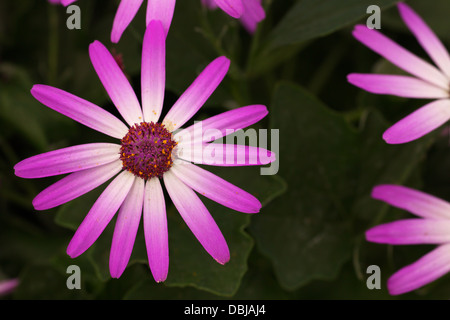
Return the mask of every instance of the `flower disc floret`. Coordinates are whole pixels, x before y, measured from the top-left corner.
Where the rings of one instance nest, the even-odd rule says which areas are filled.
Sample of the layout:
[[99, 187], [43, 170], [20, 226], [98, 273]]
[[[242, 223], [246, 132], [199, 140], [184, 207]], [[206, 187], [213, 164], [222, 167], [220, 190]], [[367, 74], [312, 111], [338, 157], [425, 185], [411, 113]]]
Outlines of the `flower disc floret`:
[[156, 177], [161, 178], [163, 174], [169, 170], [173, 166], [172, 152], [177, 143], [173, 140], [171, 132], [168, 131], [163, 124], [150, 122], [142, 122], [131, 127], [128, 132], [121, 141], [120, 156], [124, 170], [128, 170], [135, 175], [146, 180]]

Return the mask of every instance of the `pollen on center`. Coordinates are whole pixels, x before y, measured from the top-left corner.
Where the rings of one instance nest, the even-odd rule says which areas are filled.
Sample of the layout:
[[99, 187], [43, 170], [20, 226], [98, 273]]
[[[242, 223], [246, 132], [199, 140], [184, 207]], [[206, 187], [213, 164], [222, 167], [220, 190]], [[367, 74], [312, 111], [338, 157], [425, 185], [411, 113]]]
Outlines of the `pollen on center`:
[[129, 171], [135, 175], [146, 180], [156, 177], [161, 178], [163, 174], [169, 170], [173, 164], [172, 151], [177, 143], [173, 140], [172, 135], [163, 124], [150, 122], [141, 122], [140, 124], [136, 124], [130, 128], [128, 132], [121, 141], [120, 157], [124, 169]]

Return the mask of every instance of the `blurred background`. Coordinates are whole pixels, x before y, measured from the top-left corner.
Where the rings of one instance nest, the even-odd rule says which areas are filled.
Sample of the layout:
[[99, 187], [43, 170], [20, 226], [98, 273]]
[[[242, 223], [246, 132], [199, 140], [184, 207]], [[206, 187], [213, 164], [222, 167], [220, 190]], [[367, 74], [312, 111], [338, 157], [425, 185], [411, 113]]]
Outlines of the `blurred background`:
[[[263, 1], [267, 16], [254, 35], [249, 35], [240, 24], [220, 10], [202, 8], [200, 0], [178, 0], [167, 43], [165, 112], [208, 63], [218, 56], [225, 55], [232, 61], [227, 77], [194, 118], [199, 120], [233, 108], [253, 104], [265, 104], [269, 109], [269, 115], [253, 127], [279, 130], [279, 172], [274, 176], [261, 176], [258, 168], [206, 168], [253, 194], [264, 204], [261, 212], [254, 215], [239, 213], [201, 197], [221, 229], [230, 247], [231, 261], [224, 266], [217, 263], [204, 251], [167, 198], [170, 258], [169, 274], [165, 283], [156, 284], [149, 271], [141, 223], [129, 265], [120, 279], [110, 279], [108, 265], [114, 219], [93, 246], [78, 258], [72, 260], [65, 252], [70, 239], [105, 185], [62, 206], [41, 212], [34, 210], [32, 200], [38, 193], [61, 177], [28, 180], [16, 177], [13, 168], [16, 163], [33, 155], [72, 145], [94, 142], [109, 142], [107, 137], [55, 112], [36, 101], [29, 92], [34, 83], [52, 85], [90, 101], [118, 116], [89, 60], [88, 47], [95, 39], [101, 41], [116, 56], [139, 97], [142, 36], [145, 29], [145, 2], [117, 45], [110, 42], [111, 27], [119, 1], [80, 0], [75, 3], [81, 8], [81, 29], [68, 30], [66, 8], [40, 0], [0, 0], [0, 280], [18, 278], [19, 286], [4, 299], [448, 299], [450, 295], [450, 274], [409, 294], [393, 297], [387, 293], [386, 282], [390, 275], [430, 251], [432, 246], [393, 246], [368, 243], [364, 238], [364, 231], [377, 224], [411, 216], [370, 198], [371, 188], [380, 183], [402, 184], [450, 200], [450, 134], [446, 126], [414, 142], [403, 145], [387, 145], [380, 136], [388, 127], [426, 102], [424, 101], [369, 94], [349, 84], [345, 77], [352, 72], [398, 72], [395, 68], [353, 38], [351, 32], [354, 24], [366, 22], [368, 5], [378, 5], [381, 9], [381, 31], [418, 55], [428, 59], [399, 17], [394, 0], [303, 0]], [[429, 24], [448, 48], [450, 44], [449, 21], [450, 1], [435, 0], [432, 7], [424, 0], [407, 1]], [[66, 286], [69, 265], [78, 265], [81, 271], [81, 290], [69, 290]], [[368, 289], [366, 282], [370, 275], [366, 270], [372, 264], [381, 269], [380, 289]]]

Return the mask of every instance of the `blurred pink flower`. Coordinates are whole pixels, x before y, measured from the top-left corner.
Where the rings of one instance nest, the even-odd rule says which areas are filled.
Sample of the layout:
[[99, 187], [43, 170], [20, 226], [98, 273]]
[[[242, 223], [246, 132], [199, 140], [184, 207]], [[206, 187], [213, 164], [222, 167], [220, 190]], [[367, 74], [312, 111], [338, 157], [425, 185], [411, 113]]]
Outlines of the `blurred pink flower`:
[[[111, 33], [111, 42], [118, 43], [122, 35], [125, 30], [134, 18], [143, 2], [143, 0], [121, 0], [113, 22], [113, 25]], [[146, 16], [146, 25], [152, 20], [159, 20], [162, 22], [166, 35], [170, 27], [174, 11], [175, 4], [175, 0], [165, 0], [161, 1], [157, 0], [148, 0]], [[63, 5], [66, 6], [71, 4], [78, 0], [60, 0]]]
[[[254, 33], [259, 22], [265, 19], [265, 12], [260, 0], [201, 0], [204, 5], [212, 9], [219, 7], [229, 15], [240, 20], [243, 25], [249, 33]], [[111, 35], [111, 42], [117, 43], [125, 30], [131, 22], [142, 4], [143, 0], [121, 0], [116, 14], [114, 20]], [[176, 0], [166, 0], [162, 1], [156, 0], [148, 0], [146, 18], [147, 24], [152, 20], [161, 20], [167, 34], [173, 17]], [[53, 3], [60, 3], [66, 6], [75, 2], [77, 0], [48, 0]]]
[[420, 17], [407, 5], [399, 2], [398, 7], [401, 17], [420, 44], [437, 66], [436, 67], [403, 48], [379, 32], [368, 28], [363, 25], [357, 25], [353, 32], [354, 37], [362, 43], [392, 63], [414, 76], [373, 74], [348, 74], [348, 81], [354, 85], [375, 94], [386, 94], [410, 98], [437, 99], [427, 104], [401, 120], [388, 129], [383, 135], [385, 142], [393, 144], [406, 143], [421, 137], [447, 122], [450, 118], [450, 101], [449, 93], [450, 85], [450, 57], [445, 47], [434, 33]]
[[406, 210], [420, 218], [415, 218], [400, 220], [376, 226], [366, 232], [366, 239], [371, 242], [395, 245], [420, 244], [434, 244], [439, 246], [415, 262], [399, 270], [389, 278], [387, 285], [390, 295], [400, 295], [417, 289], [441, 277], [450, 271], [450, 203], [425, 193], [402, 186], [392, 185], [379, 185], [372, 190], [372, 197], [385, 202], [393, 206]]
[[228, 14], [233, 17], [239, 19], [248, 32], [253, 34], [256, 30], [258, 23], [265, 19], [265, 12], [260, 0], [202, 0], [203, 5], [207, 6], [208, 8], [213, 9], [219, 7]]

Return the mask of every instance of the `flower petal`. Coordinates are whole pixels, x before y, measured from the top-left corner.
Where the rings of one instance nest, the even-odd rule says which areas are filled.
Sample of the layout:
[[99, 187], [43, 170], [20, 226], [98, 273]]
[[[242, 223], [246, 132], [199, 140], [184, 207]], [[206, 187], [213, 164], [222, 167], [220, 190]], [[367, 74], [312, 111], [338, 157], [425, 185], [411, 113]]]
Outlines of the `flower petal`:
[[156, 282], [161, 282], [166, 280], [169, 266], [169, 257], [168, 234], [166, 212], [164, 196], [160, 182], [158, 178], [153, 178], [148, 180], [145, 186], [144, 211], [144, 227], [145, 239], [149, 264], [152, 274]]
[[141, 84], [142, 104], [144, 119], [147, 122], [157, 122], [161, 113], [164, 101], [165, 83], [165, 37], [163, 28], [161, 22], [155, 20], [150, 22], [147, 28], [144, 36], [142, 53], [141, 76]]
[[446, 98], [449, 96], [448, 91], [422, 80], [413, 77], [394, 75], [368, 74], [350, 74], [346, 77], [350, 83], [362, 89], [375, 94], [384, 94], [412, 98], [424, 98], [435, 99]]
[[[199, 142], [204, 143], [212, 141], [244, 128], [253, 124], [265, 117], [269, 113], [265, 105], [251, 105], [227, 111], [202, 121], [197, 122], [185, 129], [175, 134], [174, 137], [178, 142], [179, 139], [178, 145], [193, 145]], [[213, 135], [208, 135], [208, 131], [215, 134]]]
[[143, 117], [140, 105], [133, 89], [122, 71], [113, 57], [103, 44], [98, 41], [94, 41], [89, 47], [89, 52], [91, 61], [103, 85], [112, 101], [122, 116], [130, 126], [143, 121]]
[[79, 171], [109, 163], [119, 159], [120, 145], [109, 143], [93, 143], [69, 147], [52, 151], [31, 157], [21, 161], [14, 166], [16, 176], [24, 178], [36, 178], [45, 177]]
[[228, 246], [219, 228], [210, 214], [207, 209], [192, 189], [187, 186], [182, 182], [169, 170], [163, 177], [166, 188], [173, 202], [186, 224], [208, 253], [219, 263], [224, 264], [229, 261], [230, 257]]
[[110, 273], [113, 278], [119, 278], [122, 274], [128, 264], [132, 252], [142, 213], [143, 200], [144, 196], [144, 179], [135, 179], [132, 186], [119, 211], [114, 231], [112, 242], [109, 264], [110, 268]]
[[184, 162], [173, 166], [171, 170], [179, 179], [189, 187], [206, 197], [231, 209], [247, 213], [256, 213], [260, 211], [261, 207], [260, 201], [254, 196], [230, 183], [210, 172], [188, 162]]
[[214, 9], [217, 8], [217, 3], [216, 5], [215, 0], [201, 0], [202, 4], [210, 9]]
[[132, 21], [139, 9], [143, 1], [144, 0], [121, 0], [114, 19], [113, 24], [111, 35], [111, 42], [115, 43], [119, 42], [120, 39], [124, 31]]
[[410, 30], [415, 36], [421, 45], [440, 69], [450, 78], [450, 57], [448, 52], [442, 43], [436, 35], [417, 13], [412, 10], [409, 6], [403, 3], [399, 3], [398, 6], [399, 11], [402, 18]]
[[426, 219], [406, 219], [375, 226], [366, 232], [366, 239], [371, 242], [391, 244], [393, 245], [414, 244], [437, 244], [450, 243], [450, 220]]
[[448, 79], [439, 70], [427, 62], [413, 54], [376, 30], [370, 29], [364, 25], [356, 25], [353, 32], [354, 37], [369, 48], [385, 58], [398, 67], [424, 80], [434, 84], [444, 89], [448, 89]]
[[124, 171], [113, 180], [98, 198], [85, 218], [78, 228], [69, 244], [67, 248], [67, 253], [70, 257], [75, 258], [84, 252], [95, 242], [122, 204], [127, 196], [136, 178], [133, 174], [127, 171]]
[[153, 20], [160, 20], [163, 26], [166, 36], [169, 31], [173, 16], [175, 7], [175, 0], [166, 0], [162, 1], [158, 0], [148, 0], [147, 10], [146, 17], [146, 21], [147, 25]]
[[267, 149], [250, 146], [230, 144], [211, 143], [207, 144], [198, 144], [191, 148], [184, 146], [177, 149], [177, 157], [183, 160], [199, 164], [219, 166], [238, 166], [261, 165], [266, 165], [276, 160], [275, 154]]
[[384, 132], [383, 138], [387, 143], [394, 144], [399, 144], [409, 142], [422, 137], [447, 122], [450, 118], [450, 100], [446, 99], [434, 101], [422, 107], [396, 123]]
[[31, 90], [31, 94], [40, 102], [50, 108], [84, 125], [100, 132], [119, 139], [123, 138], [129, 130], [124, 123], [108, 112], [93, 104], [87, 101], [60, 89], [44, 85], [34, 85]]
[[16, 289], [19, 284], [19, 279], [16, 278], [12, 279], [4, 280], [0, 281], [0, 297], [11, 293]]
[[394, 185], [379, 185], [372, 189], [372, 196], [374, 199], [378, 199], [398, 208], [403, 209], [420, 217], [431, 219], [450, 219], [450, 203], [438, 198], [417, 190], [402, 186]]
[[240, 19], [242, 24], [246, 29], [249, 33], [253, 34], [256, 30], [258, 23], [265, 19], [266, 15], [263, 7], [260, 0], [247, 0], [242, 2], [244, 9], [242, 15]]
[[390, 277], [387, 284], [390, 295], [398, 295], [412, 291], [421, 287], [441, 277], [450, 271], [450, 244], [446, 244], [438, 247], [415, 262], [401, 269]]
[[92, 190], [110, 179], [122, 169], [122, 162], [119, 160], [105, 165], [73, 173], [67, 176], [43, 190], [33, 199], [33, 205], [36, 210], [46, 210], [60, 205], [76, 198]]
[[244, 9], [244, 7], [242, 3], [242, 0], [215, 0], [216, 4], [224, 11], [229, 15], [234, 18], [240, 18], [243, 13]]
[[61, 0], [61, 3], [65, 6], [67, 6], [75, 2], [76, 1], [78, 0]]
[[164, 118], [163, 124], [171, 131], [173, 131], [180, 127], [186, 122], [198, 111], [224, 78], [230, 65], [230, 60], [225, 57], [219, 57], [210, 63], [175, 103]]

